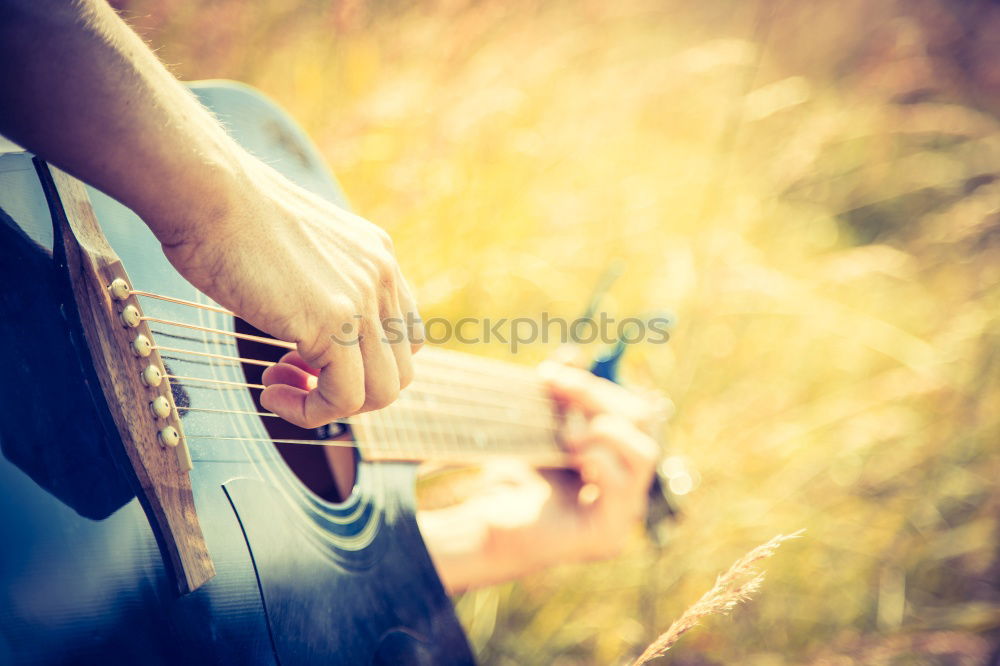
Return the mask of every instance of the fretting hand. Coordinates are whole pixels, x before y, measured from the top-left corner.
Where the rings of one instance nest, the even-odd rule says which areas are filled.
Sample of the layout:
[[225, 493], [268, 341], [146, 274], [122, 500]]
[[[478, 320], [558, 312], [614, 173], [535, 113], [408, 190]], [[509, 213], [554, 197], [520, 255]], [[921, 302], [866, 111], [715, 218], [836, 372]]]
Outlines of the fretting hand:
[[660, 449], [651, 431], [659, 421], [657, 406], [619, 386], [579, 368], [547, 363], [539, 369], [553, 397], [564, 413], [579, 412], [584, 422], [575, 427], [571, 418], [561, 440], [570, 454], [576, 473], [543, 472], [554, 490], [547, 511], [550, 515], [548, 529], [553, 551], [560, 547], [566, 551], [561, 560], [604, 558], [617, 554], [625, 544], [628, 535], [645, 515], [649, 490]]
[[557, 563], [614, 557], [624, 546], [645, 512], [648, 492], [660, 448], [649, 433], [661, 419], [661, 408], [612, 383], [576, 368], [546, 363], [539, 372], [563, 413], [577, 412], [583, 416], [581, 428], [568, 428], [563, 437], [575, 471], [539, 471], [519, 462], [497, 463], [484, 469], [475, 494], [456, 506], [419, 513], [420, 526], [446, 586], [452, 591], [508, 580]]

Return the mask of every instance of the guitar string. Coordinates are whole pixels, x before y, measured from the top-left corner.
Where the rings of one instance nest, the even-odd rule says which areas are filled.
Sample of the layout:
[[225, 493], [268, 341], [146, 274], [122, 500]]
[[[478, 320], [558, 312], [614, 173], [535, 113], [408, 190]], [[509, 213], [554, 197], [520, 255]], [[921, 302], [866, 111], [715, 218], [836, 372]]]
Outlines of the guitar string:
[[[440, 408], [440, 406], [426, 401], [427, 395], [443, 395], [432, 391], [422, 391], [412, 388], [406, 388], [400, 394], [400, 399], [383, 409], [392, 409], [400, 407], [410, 407], [413, 400], [419, 397], [424, 399], [419, 406], [414, 406], [410, 408], [467, 418], [490, 420], [500, 420], [496, 417], [469, 410], [463, 413]], [[254, 390], [262, 390], [267, 387], [263, 384], [243, 382], [165, 373], [165, 377], [172, 380], [179, 380], [178, 385], [189, 388], [200, 388], [183, 382], [192, 382], [210, 384], [216, 384], [224, 387], [239, 388], [246, 388]], [[508, 407], [493, 402], [484, 404], [476, 403], [466, 397], [477, 409], [500, 410], [507, 414], [514, 412], [522, 416], [517, 419], [509, 418], [502, 421], [506, 424], [513, 425], [517, 424], [528, 423], [527, 417], [536, 416], [551, 416], [551, 409], [544, 412], [524, 413], [523, 409]], [[443, 394], [447, 397], [453, 397], [448, 394]]]
[[[410, 404], [396, 403], [396, 414], [401, 408], [410, 411], [435, 411], [439, 414], [469, 418], [480, 421], [487, 420], [500, 423], [506, 427], [517, 426], [521, 428], [530, 427], [538, 428], [552, 436], [557, 433], [557, 428], [551, 427], [551, 411], [548, 411], [549, 423], [545, 425], [534, 424], [523, 420], [504, 419], [476, 414], [471, 416], [467, 414], [457, 414], [453, 411], [443, 410], [428, 410], [426, 405], [418, 406]], [[168, 325], [172, 325], [209, 333], [215, 335], [221, 335], [260, 343], [287, 349], [295, 349], [297, 345], [259, 336], [216, 329], [155, 317], [142, 317], [142, 320]], [[163, 351], [218, 359], [233, 363], [248, 363], [269, 367], [275, 362], [252, 359], [236, 356], [229, 356], [169, 347], [165, 347]], [[227, 315], [235, 316], [232, 312], [224, 309], [195, 303], [167, 296], [134, 290], [132, 294], [155, 298], [189, 307], [194, 307]], [[167, 375], [172, 379], [205, 383], [234, 388], [263, 389], [264, 385], [176, 375]], [[496, 371], [500, 370], [510, 378], [529, 382], [532, 389], [537, 389], [539, 385], [537, 379], [526, 377], [527, 372], [507, 366], [503, 366], [496, 362], [492, 364], [487, 360], [487, 364], [493, 365], [492, 370]], [[385, 417], [393, 415], [384, 413], [376, 416], [377, 422], [369, 423], [369, 427], [408, 432], [415, 432], [420, 433], [422, 429], [385, 422]], [[463, 383], [469, 386], [474, 386], [480, 390], [493, 388], [481, 381], [481, 377], [475, 377], [480, 381], [472, 382], [467, 380]], [[449, 370], [461, 374], [469, 375], [471, 370], [446, 363], [442, 364]], [[267, 412], [246, 412], [247, 415], [253, 415], [273, 417], [278, 416]], [[552, 401], [541, 397], [527, 396], [544, 401], [548, 407]], [[426, 390], [412, 392], [417, 394], [434, 393]], [[433, 452], [436, 457], [440, 452], [439, 446]], [[207, 437], [191, 434], [191, 438]], [[389, 442], [382, 441], [381, 446], [388, 446]], [[520, 399], [524, 398], [523, 392], [518, 392]], [[428, 452], [421, 450], [422, 458]], [[458, 437], [458, 433], [450, 433], [454, 437]], [[523, 437], [518, 435], [518, 440], [523, 441]], [[513, 392], [501, 390], [503, 394]], [[463, 398], [468, 400], [468, 395], [464, 394]], [[485, 435], [479, 433], [477, 439]], [[412, 449], [412, 442], [407, 445]], [[184, 410], [193, 411], [198, 408]], [[441, 358], [431, 360], [441, 361]], [[238, 410], [231, 410], [235, 414]], [[486, 450], [482, 453], [491, 453]], [[513, 434], [508, 439], [513, 439]], [[302, 440], [310, 442], [313, 440]]]
[[[138, 290], [129, 290], [130, 295], [140, 296], [157, 299], [189, 307], [211, 311], [235, 317], [239, 316], [232, 311], [222, 308], [146, 291]], [[177, 325], [219, 334], [230, 335], [234, 337], [242, 337], [250, 334], [241, 334], [215, 329], [209, 329], [179, 322], [170, 321], [159, 319], [149, 318], [149, 320], [167, 324]], [[503, 371], [507, 373], [522, 373], [527, 370], [514, 366], [510, 366], [491, 359], [476, 359], [487, 364], [496, 364], [494, 369]], [[263, 338], [259, 336], [253, 336], [251, 340], [282, 347], [295, 348], [295, 344], [268, 338]]]
[[[270, 338], [201, 326], [184, 322], [163, 319], [158, 317], [142, 316], [140, 320], [179, 327], [256, 342], [291, 350], [297, 350], [296, 344]], [[490, 365], [491, 370], [506, 370], [510, 378], [531, 384], [538, 381], [533, 379], [533, 370], [526, 368], [509, 367], [501, 362], [490, 359], [476, 359], [476, 362], [481, 362], [485, 365]], [[425, 360], [440, 365], [445, 365], [448, 369], [459, 372], [476, 374], [475, 371], [453, 364], [449, 364], [440, 357], [427, 356]], [[212, 343], [232, 346], [233, 343], [222, 341], [211, 341]], [[152, 332], [161, 333], [157, 329]]]
[[[530, 369], [525, 368], [520, 376], [511, 378], [521, 382], [521, 388], [483, 383], [481, 373], [445, 362], [433, 356], [420, 357], [421, 362], [439, 365], [439, 369], [433, 374], [435, 378], [441, 375], [442, 370], [452, 373], [452, 376], [463, 375], [472, 378], [466, 381], [442, 381], [427, 377], [420, 378], [424, 382], [451, 385], [457, 384], [466, 387], [515, 397], [519, 400], [533, 400], [548, 403], [550, 399], [538, 395], [526, 394], [525, 390], [538, 390], [542, 386]], [[174, 325], [219, 335], [224, 335], [255, 342], [259, 342], [291, 350], [297, 348], [294, 344], [253, 335], [215, 329], [182, 322], [178, 322], [152, 317], [143, 316], [140, 320], [169, 325]], [[250, 362], [260, 365], [268, 364], [270, 362], [254, 359], [245, 359], [233, 356], [227, 358]], [[174, 352], [208, 355], [207, 353], [192, 352], [175, 348], [169, 348]], [[503, 367], [502, 363], [496, 362], [498, 367]], [[157, 334], [163, 334], [158, 330], [153, 330]]]
[[210, 311], [237, 317], [233, 312], [223, 308], [206, 304], [203, 304], [164, 295], [146, 291], [130, 289], [129, 295], [141, 296], [165, 301], [186, 306]]
[[[396, 440], [379, 437], [374, 444], [359, 440], [262, 438], [192, 433], [184, 433], [187, 440], [239, 441], [257, 441], [281, 444], [304, 444], [322, 446], [332, 446], [362, 449], [367, 456], [391, 454], [406, 460], [455, 459], [457, 450], [467, 457], [479, 458], [490, 455], [513, 456], [530, 459], [542, 456], [559, 456], [559, 460], [569, 460], [551, 433], [546, 433], [542, 442], [517, 432], [482, 434], [475, 438], [476, 446], [460, 445], [459, 443], [414, 441], [414, 433], [419, 438], [428, 437], [427, 433], [404, 424], [382, 423], [371, 426], [398, 437], [405, 434], [406, 440]], [[273, 414], [239, 410], [177, 407], [178, 411], [192, 411], [246, 415], [277, 416]], [[358, 425], [344, 420], [337, 420], [332, 423]], [[540, 449], [542, 443], [549, 446]]]
[[[229, 310], [211, 305], [203, 304], [142, 290], [129, 290], [130, 295], [140, 296], [157, 299], [189, 307], [211, 311], [231, 316], [238, 317], [235, 313]], [[179, 322], [148, 318], [152, 321], [157, 321], [161, 323], [177, 325], [219, 334], [231, 335], [235, 337], [241, 337], [250, 334], [241, 334], [215, 329], [209, 329]], [[520, 373], [525, 371], [520, 368], [513, 367], [491, 359], [476, 359], [485, 363], [496, 363], [496, 368], [502, 371]], [[267, 343], [282, 347], [295, 348], [294, 344], [268, 338], [263, 338], [259, 336], [253, 336], [253, 341]]]
[[[300, 443], [320, 445], [327, 443], [339, 446], [353, 446], [361, 448], [377, 448], [394, 442], [379, 439], [374, 446], [365, 442], [354, 440], [320, 439], [295, 439], [297, 440], [261, 438], [270, 441], [281, 443]], [[512, 442], [525, 442], [524, 446], [512, 448], [526, 448], [533, 447], [538, 443], [527, 440], [520, 436], [508, 435], [510, 436], [486, 436], [481, 440], [483, 444], [477, 447], [467, 447], [462, 449], [484, 453], [490, 451], [486, 444], [491, 440], [509, 447]], [[239, 440], [243, 437], [192, 433], [185, 433], [185, 439], [208, 439]], [[404, 434], [409, 434], [410, 429], [393, 424], [386, 424], [382, 427], [388, 430], [400, 431]], [[414, 441], [400, 441], [400, 443], [412, 449], [415, 445]], [[441, 447], [437, 444], [432, 444], [432, 450]], [[245, 413], [233, 409], [233, 413]]]
[[[434, 395], [479, 404], [469, 397], [468, 393], [455, 386], [454, 382], [434, 382], [425, 378], [415, 378], [413, 385], [404, 390], [411, 395]], [[170, 354], [188, 354], [227, 361], [232, 365], [244, 363], [268, 367], [278, 364], [276, 362], [235, 356], [231, 356], [163, 346], [154, 345], [153, 349]], [[548, 406], [552, 401], [540, 396], [521, 395], [526, 399], [544, 402]], [[479, 388], [483, 390], [507, 393], [506, 390], [483, 384]], [[504, 410], [508, 409], [491, 400], [488, 406]], [[173, 356], [163, 355], [167, 359], [191, 363], [192, 361], [177, 358]], [[456, 392], [442, 389], [458, 388]], [[426, 384], [426, 388], [417, 388]]]
[[276, 364], [276, 362], [235, 356], [230, 356], [171, 347], [158, 345], [154, 345], [152, 349], [169, 353], [180, 354], [189, 354], [197, 356], [206, 357], [235, 362], [251, 364], [269, 367]]
[[[297, 349], [296, 344], [265, 337], [197, 326], [192, 324], [145, 316], [140, 319], [171, 325], [174, 325], [201, 331], [244, 339], [289, 349]], [[236, 317], [234, 313], [226, 309], [150, 292], [139, 290], [130, 290], [129, 294], [157, 299], [189, 307], [201, 309]], [[491, 365], [494, 372], [498, 371], [521, 380], [530, 380], [525, 374], [528, 370], [513, 366], [491, 359], [476, 359], [482, 363]]]
[[[402, 450], [390, 450], [386, 447], [396, 442], [380, 441], [377, 445], [371, 446], [351, 441], [272, 438], [185, 434], [188, 440], [206, 440], [287, 444], [295, 444], [356, 449], [363, 448], [374, 456], [399, 455], [406, 452]], [[451, 457], [464, 458], [479, 458], [496, 455], [497, 451], [466, 449], [455, 449], [437, 448], [435, 449], [422, 449], [419, 456], [395, 458], [405, 460], [426, 460], [428, 454], [445, 458]], [[537, 451], [504, 451], [501, 455], [517, 455], [523, 458], [537, 458], [558, 462], [563, 466], [571, 460], [571, 454]], [[412, 442], [401, 442], [404, 446], [412, 448]]]
[[[550, 425], [531, 422], [523, 419], [502, 418], [471, 412], [466, 413], [441, 408], [437, 406], [424, 404], [416, 405], [404, 398], [383, 409], [371, 413], [397, 412], [402, 410], [417, 411], [426, 414], [442, 415], [479, 421], [490, 421], [513, 427], [528, 427], [556, 431]], [[177, 375], [167, 373], [165, 377], [172, 380], [179, 380], [177, 385], [187, 388], [191, 385], [182, 382], [194, 381], [212, 384], [218, 384], [228, 387], [262, 390], [265, 385], [233, 381]], [[406, 396], [405, 390], [401, 396]]]
[[[347, 444], [333, 440], [298, 440], [272, 439], [262, 440], [278, 443], [301, 443], [319, 445], [351, 446], [361, 448], [370, 453], [373, 448], [382, 448], [397, 454], [408, 453], [405, 459], [441, 459], [455, 456], [448, 452], [464, 439], [458, 431], [433, 433], [427, 428], [412, 425], [405, 421], [399, 422], [385, 421], [384, 417], [389, 415], [374, 412], [369, 415], [376, 418], [367, 423], [346, 419], [338, 419], [330, 422], [359, 428], [378, 438], [376, 446], [356, 441]], [[476, 446], [461, 446], [458, 450], [479, 455], [497, 455], [529, 457], [539, 452], [538, 445], [543, 444], [561, 451], [558, 428], [535, 426], [521, 422], [503, 422], [506, 433], [501, 435], [494, 430], [484, 432], [480, 430], [470, 437], [465, 435], [464, 441], [472, 440]], [[275, 418], [276, 414], [265, 412], [175, 406], [176, 412], [200, 412], [263, 416]], [[246, 438], [211, 435], [187, 432], [185, 439], [242, 440]], [[406, 435], [407, 441], [401, 440], [397, 443], [378, 435], [378, 431]], [[429, 436], [434, 437], [437, 443], [431, 444], [414, 442], [414, 436], [421, 439]], [[525, 428], [537, 431], [535, 435], [524, 433]], [[456, 439], [455, 445], [441, 440]]]
[[[237, 409], [213, 409], [205, 407], [176, 407], [178, 412], [196, 412], [218, 414], [234, 414], [244, 416], [259, 416], [279, 418], [277, 414]], [[521, 434], [512, 433], [504, 437], [487, 434], [480, 435], [486, 440], [495, 439], [502, 445], [506, 444], [505, 440], [515, 439], [521, 442], [527, 442]], [[332, 446], [342, 446], [347, 445], [341, 440], [284, 440], [284, 443], [302, 443], [307, 442], [318, 445], [328, 443]], [[413, 430], [396, 424], [381, 424], [381, 427], [397, 430]], [[219, 436], [191, 434], [186, 437], [195, 439], [224, 438]], [[330, 422], [344, 425], [354, 425], [349, 419], [337, 419]], [[370, 449], [370, 445], [356, 441], [348, 443], [355, 447]], [[506, 451], [512, 453], [520, 453], [517, 449], [528, 448], [524, 446], [511, 448], [508, 444]], [[393, 442], [380, 440], [377, 446], [387, 446]], [[486, 453], [480, 449], [463, 449], [479, 454]], [[408, 447], [413, 448], [413, 442], [404, 442]], [[271, 439], [272, 442], [283, 443], [283, 440]], [[430, 448], [441, 449], [440, 445], [434, 445]], [[527, 445], [533, 447], [538, 443], [532, 443]], [[343, 443], [334, 443], [339, 441]]]
[[253, 335], [200, 326], [184, 322], [173, 321], [155, 317], [145, 316], [141, 316], [140, 321], [154, 322], [167, 325], [171, 325], [218, 335], [222, 335], [283, 348], [291, 350], [298, 349], [296, 344], [269, 338]]

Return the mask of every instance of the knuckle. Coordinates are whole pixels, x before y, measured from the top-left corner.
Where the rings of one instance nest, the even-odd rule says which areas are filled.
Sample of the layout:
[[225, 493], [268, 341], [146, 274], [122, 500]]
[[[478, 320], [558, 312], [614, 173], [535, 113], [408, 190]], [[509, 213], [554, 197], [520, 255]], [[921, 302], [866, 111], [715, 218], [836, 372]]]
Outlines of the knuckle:
[[331, 418], [338, 418], [338, 416], [323, 417], [315, 416], [305, 416], [301, 421], [295, 424], [302, 428], [309, 429], [318, 428], [326, 424]]
[[397, 281], [396, 270], [382, 270], [379, 275], [379, 286], [383, 294], [394, 294], [397, 286]]
[[661, 454], [661, 449], [656, 440], [649, 436], [643, 435], [637, 447], [642, 461], [647, 465], [650, 470], [654, 469], [657, 461]]
[[356, 305], [348, 298], [343, 296], [339, 296], [332, 299], [327, 309], [326, 316], [327, 320], [335, 324], [341, 324], [349, 322], [352, 320], [357, 310]]
[[380, 251], [375, 254], [372, 259], [372, 273], [379, 283], [386, 286], [394, 286], [396, 281], [397, 267], [392, 255], [386, 251]]
[[376, 410], [384, 408], [391, 404], [395, 400], [398, 395], [398, 390], [381, 390], [374, 392], [370, 392], [367, 396], [363, 407], [368, 410]]
[[305, 362], [314, 367], [322, 367], [326, 365], [325, 360], [329, 347], [326, 336], [322, 334], [318, 336], [306, 339], [300, 339], [297, 343], [297, 349], [300, 355]]
[[339, 411], [342, 411], [344, 416], [355, 414], [362, 410], [366, 404], [366, 395], [362, 390], [342, 397], [338, 402]]
[[604, 437], [615, 437], [619, 435], [621, 428], [621, 423], [619, 418], [612, 414], [606, 413], [599, 413], [592, 417], [590, 427], [594, 433]]
[[394, 243], [390, 235], [384, 230], [380, 228], [376, 228], [376, 236], [382, 248], [390, 252], [394, 252]]

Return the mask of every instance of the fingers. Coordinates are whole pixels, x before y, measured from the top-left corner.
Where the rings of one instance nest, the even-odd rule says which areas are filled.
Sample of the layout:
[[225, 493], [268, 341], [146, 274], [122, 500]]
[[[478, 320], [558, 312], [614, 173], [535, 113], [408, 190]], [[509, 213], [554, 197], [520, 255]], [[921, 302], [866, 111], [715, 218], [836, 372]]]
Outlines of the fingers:
[[[631, 411], [627, 403], [634, 399], [628, 392], [609, 381], [595, 376], [583, 369], [548, 362], [539, 365], [539, 372], [554, 398], [559, 402], [580, 408], [588, 416], [607, 411]], [[624, 397], [618, 393], [624, 393]]]
[[299, 368], [312, 375], [317, 376], [320, 374], [320, 370], [309, 365], [302, 357], [298, 351], [293, 350], [284, 354], [278, 362], [280, 364], [288, 364]]
[[579, 491], [578, 498], [581, 504], [591, 504], [600, 500], [607, 502], [620, 503], [631, 494], [632, 476], [614, 452], [601, 446], [593, 446], [575, 455], [574, 462], [580, 474], [583, 485]]
[[[356, 413], [364, 406], [366, 399], [365, 367], [361, 351], [357, 342], [337, 340], [328, 340], [326, 346], [320, 355], [312, 356], [300, 342], [299, 353], [286, 355], [279, 364], [267, 370], [265, 380], [267, 386], [261, 394], [261, 405], [290, 422], [303, 428], [313, 428]], [[314, 387], [293, 369], [312, 376], [318, 367]]]
[[[395, 400], [400, 390], [400, 373], [395, 353], [385, 337], [381, 322], [377, 317], [371, 316], [362, 323], [359, 343], [360, 351], [363, 361], [363, 371], [364, 399], [358, 411], [368, 411], [383, 408]], [[409, 350], [404, 348], [408, 358]]]
[[539, 365], [539, 373], [554, 399], [564, 407], [581, 409], [588, 418], [603, 412], [617, 413], [627, 418], [647, 434], [654, 433], [663, 422], [667, 414], [665, 405], [673, 404], [658, 394], [655, 402], [639, 396], [608, 380], [594, 376], [589, 372], [580, 368], [549, 362]]
[[402, 273], [397, 273], [397, 298], [400, 313], [405, 326], [405, 331], [411, 347], [411, 353], [415, 353], [422, 347], [424, 340], [424, 330], [423, 323], [416, 306], [416, 302], [408, 283]]
[[262, 381], [265, 386], [269, 386], [277, 384], [283, 384], [306, 391], [316, 388], [317, 384], [317, 378], [315, 374], [310, 373], [295, 365], [279, 362], [279, 363], [267, 368], [262, 375]]
[[636, 428], [634, 424], [619, 416], [604, 414], [596, 416], [587, 432], [570, 444], [571, 460], [578, 470], [583, 484], [577, 494], [577, 505], [602, 526], [602, 547], [595, 553], [602, 557], [613, 555], [621, 546], [630, 526], [644, 514], [647, 500], [647, 492], [653, 476], [656, 446], [654, 441]]
[[626, 418], [613, 414], [599, 414], [591, 420], [586, 430], [577, 436], [565, 439], [565, 444], [573, 455], [585, 455], [589, 450], [598, 449], [607, 451], [614, 456], [619, 466], [624, 466], [631, 478], [645, 487], [651, 479], [659, 451], [657, 443]]
[[397, 392], [408, 385], [412, 381], [413, 371], [412, 354], [414, 350], [411, 344], [405, 320], [400, 310], [399, 299], [399, 291], [391, 294], [388, 298], [388, 315], [383, 312], [381, 322], [382, 341], [387, 342], [395, 360], [398, 383]]
[[[412, 380], [413, 370], [409, 338], [398, 331], [384, 329], [380, 318], [372, 314], [362, 321], [354, 337], [346, 333], [331, 338], [323, 355], [319, 359], [309, 358], [301, 351], [289, 352], [275, 365], [266, 370], [263, 377], [266, 387], [261, 396], [261, 405], [298, 426], [310, 428], [326, 424], [335, 419], [385, 407], [396, 399], [401, 388]], [[397, 314], [396, 321], [403, 321]]]

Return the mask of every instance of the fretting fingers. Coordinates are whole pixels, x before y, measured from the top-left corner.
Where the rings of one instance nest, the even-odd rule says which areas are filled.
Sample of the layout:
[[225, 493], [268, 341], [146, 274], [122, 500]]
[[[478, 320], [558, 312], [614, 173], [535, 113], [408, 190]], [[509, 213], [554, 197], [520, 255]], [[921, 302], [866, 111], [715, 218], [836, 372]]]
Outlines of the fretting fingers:
[[581, 455], [593, 448], [602, 448], [613, 452], [638, 483], [647, 483], [652, 476], [659, 453], [659, 447], [653, 439], [641, 431], [628, 419], [612, 414], [599, 414], [592, 418], [585, 431], [567, 440], [569, 451]]
[[663, 405], [670, 404], [661, 394], [655, 402], [631, 392], [608, 380], [596, 377], [589, 372], [578, 368], [550, 362], [539, 365], [539, 373], [553, 397], [560, 405], [578, 408], [588, 416], [604, 412], [616, 413], [628, 419], [647, 434], [654, 434], [662, 424], [666, 413]]

